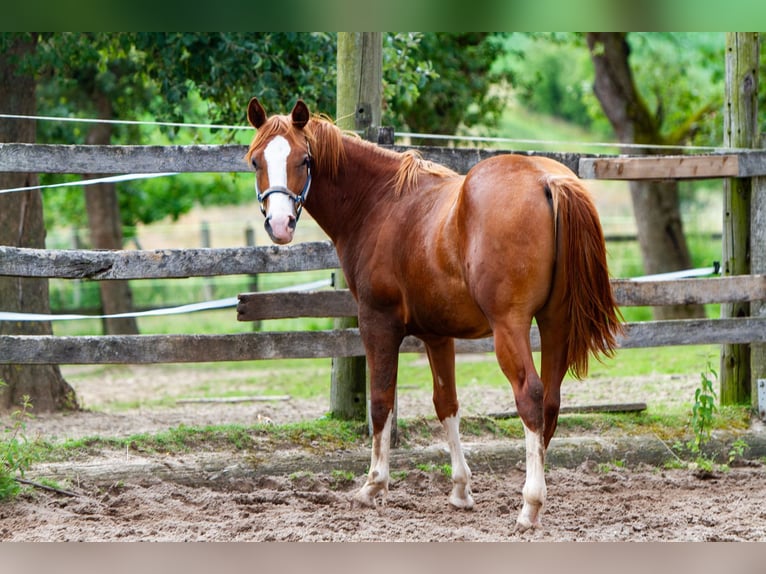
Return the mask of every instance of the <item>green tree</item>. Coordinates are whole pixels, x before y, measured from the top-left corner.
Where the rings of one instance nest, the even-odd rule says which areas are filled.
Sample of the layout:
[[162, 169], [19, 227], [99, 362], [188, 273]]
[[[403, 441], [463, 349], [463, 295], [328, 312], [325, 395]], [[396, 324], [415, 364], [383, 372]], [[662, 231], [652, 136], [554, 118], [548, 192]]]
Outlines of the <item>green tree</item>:
[[[667, 91], [658, 82], [650, 92], [655, 96], [654, 110], [639, 90], [630, 61], [631, 48], [626, 33], [587, 33], [587, 41], [595, 71], [594, 92], [621, 142], [635, 144], [683, 144], [693, 137], [698, 121], [715, 112], [717, 102], [687, 102], [697, 107], [690, 112], [682, 125], [673, 124], [671, 131], [666, 131], [665, 115], [669, 115], [663, 104]], [[652, 274], [691, 267], [691, 259], [683, 229], [677, 180], [664, 181], [630, 181], [630, 187], [645, 272]], [[655, 318], [680, 318], [704, 316], [704, 308], [699, 305], [678, 305], [654, 308]], [[642, 152], [651, 155], [665, 152], [647, 146]]]
[[[501, 46], [490, 33], [425, 33], [421, 35], [395, 35], [387, 37], [384, 58], [384, 81], [388, 109], [385, 116], [400, 130], [404, 128], [422, 133], [455, 134], [461, 125], [470, 126], [480, 124], [491, 126], [496, 124], [502, 110], [502, 100], [489, 89], [498, 78], [492, 72], [492, 64], [501, 52]], [[414, 90], [402, 89], [403, 81], [415, 86]]]
[[290, 33], [138, 33], [135, 39], [135, 49], [147, 54], [145, 72], [157, 85], [162, 97], [164, 116], [177, 121], [184, 120], [184, 106], [193, 90], [197, 90], [208, 106], [209, 119], [214, 123], [227, 124], [234, 123], [246, 125], [245, 112], [247, 103], [252, 96], [257, 96], [267, 109], [289, 110], [298, 98], [302, 98], [314, 110], [335, 110], [335, 35], [328, 33]]
[[[36, 413], [77, 407], [73, 389], [63, 378], [57, 365], [0, 365], [0, 380], [6, 384], [0, 386], [0, 411], [12, 410], [30, 400]], [[10, 34], [0, 37], [0, 109], [12, 114], [32, 115], [36, 113], [35, 84], [31, 69], [26, 64], [35, 51], [36, 44], [34, 38], [26, 34]], [[43, 248], [46, 241], [40, 190], [0, 194], [0, 244], [24, 247]], [[5, 311], [49, 313], [48, 281], [44, 279], [28, 278], [0, 277], [0, 300]], [[33, 143], [35, 139], [35, 122], [28, 120], [0, 120], [0, 142], [20, 142]], [[0, 335], [50, 335], [52, 331], [50, 322], [20, 322], [0, 321]], [[37, 182], [36, 174], [14, 173], [0, 173], [0, 189], [28, 186], [34, 186]]]
[[[142, 58], [123, 43], [124, 37], [102, 33], [63, 33], [40, 36], [37, 47], [38, 71], [45, 80], [45, 92], [53, 96], [58, 105], [65, 103], [77, 110], [85, 111], [98, 119], [113, 120], [145, 106], [151, 97], [150, 92], [140, 87]], [[123, 248], [123, 224], [116, 185], [111, 182], [83, 186], [90, 241], [93, 248], [114, 250]], [[128, 281], [105, 281], [99, 283], [102, 311], [107, 315], [129, 313], [132, 309], [132, 295]], [[115, 129], [111, 123], [96, 123], [91, 125], [83, 134], [85, 143], [92, 145], [110, 145]], [[104, 320], [104, 331], [109, 334], [138, 334], [136, 318], [108, 318]], [[97, 178], [98, 174], [86, 177]]]
[[500, 45], [501, 51], [492, 66], [493, 71], [507, 83], [507, 94], [532, 111], [562, 119], [608, 137], [611, 133], [611, 128], [604, 118], [599, 105], [592, 92], [593, 68], [582, 36], [572, 33], [525, 33], [515, 32], [496, 36], [493, 41]]

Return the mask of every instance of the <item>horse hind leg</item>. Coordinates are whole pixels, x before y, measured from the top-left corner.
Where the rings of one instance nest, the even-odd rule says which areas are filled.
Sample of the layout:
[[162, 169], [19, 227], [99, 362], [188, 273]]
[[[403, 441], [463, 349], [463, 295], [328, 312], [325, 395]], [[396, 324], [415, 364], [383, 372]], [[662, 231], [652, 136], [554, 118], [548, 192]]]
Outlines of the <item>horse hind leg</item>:
[[460, 509], [473, 509], [474, 501], [470, 487], [471, 475], [470, 469], [466, 462], [459, 434], [460, 415], [455, 382], [455, 354], [454, 341], [451, 337], [425, 340], [427, 354], [433, 377], [433, 401], [436, 413], [446, 433], [450, 452], [453, 487], [449, 499], [451, 505]]
[[526, 477], [522, 492], [523, 506], [517, 518], [517, 529], [522, 531], [541, 525], [541, 516], [547, 495], [547, 489], [544, 472], [545, 449], [543, 403], [544, 390], [542, 381], [537, 374], [532, 358], [528, 334], [529, 326], [522, 321], [523, 327], [514, 328], [495, 324], [494, 333], [495, 350], [500, 367], [511, 383], [518, 412], [523, 424], [525, 435], [526, 459]]
[[564, 312], [557, 315], [547, 314], [538, 314], [537, 319], [541, 340], [541, 371], [544, 388], [543, 408], [544, 424], [544, 443], [546, 450], [556, 429], [560, 407], [560, 391], [562, 382], [569, 366], [567, 361], [568, 343], [566, 335], [569, 331], [569, 324]]

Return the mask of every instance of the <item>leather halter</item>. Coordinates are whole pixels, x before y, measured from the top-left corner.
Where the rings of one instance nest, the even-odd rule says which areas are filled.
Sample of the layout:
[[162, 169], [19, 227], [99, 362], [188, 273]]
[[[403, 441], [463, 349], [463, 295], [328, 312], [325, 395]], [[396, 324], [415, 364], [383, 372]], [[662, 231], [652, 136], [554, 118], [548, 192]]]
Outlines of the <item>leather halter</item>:
[[272, 186], [268, 188], [262, 193], [258, 187], [257, 177], [255, 183], [256, 194], [260, 209], [263, 215], [266, 216], [264, 205], [265, 200], [271, 195], [277, 193], [286, 195], [295, 203], [296, 217], [296, 223], [300, 217], [302, 210], [310, 189], [312, 179], [311, 172], [311, 168], [312, 158], [309, 144], [307, 139], [306, 143], [307, 147], [307, 156], [306, 161], [307, 177], [303, 188], [300, 194], [297, 194], [285, 186]]

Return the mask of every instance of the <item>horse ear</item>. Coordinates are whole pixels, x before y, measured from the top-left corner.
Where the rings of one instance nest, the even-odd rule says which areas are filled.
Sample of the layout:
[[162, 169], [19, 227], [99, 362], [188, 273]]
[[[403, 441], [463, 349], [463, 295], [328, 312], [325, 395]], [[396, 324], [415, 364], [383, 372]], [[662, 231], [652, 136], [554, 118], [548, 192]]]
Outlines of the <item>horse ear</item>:
[[265, 110], [256, 97], [253, 97], [248, 104], [247, 113], [247, 117], [250, 124], [257, 129], [261, 127], [266, 122], [266, 112]]
[[308, 108], [304, 101], [299, 99], [296, 103], [291, 113], [291, 117], [293, 126], [298, 129], [303, 129], [310, 119], [310, 113]]

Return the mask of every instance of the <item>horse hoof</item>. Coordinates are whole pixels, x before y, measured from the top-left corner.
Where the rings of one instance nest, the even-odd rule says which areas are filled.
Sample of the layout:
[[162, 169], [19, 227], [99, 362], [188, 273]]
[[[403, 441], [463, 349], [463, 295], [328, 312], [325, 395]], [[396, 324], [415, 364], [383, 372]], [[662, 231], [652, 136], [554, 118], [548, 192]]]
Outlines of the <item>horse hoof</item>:
[[462, 493], [457, 493], [453, 491], [449, 498], [449, 503], [457, 509], [465, 510], [469, 510], [473, 509], [474, 505], [474, 500], [469, 490]]
[[372, 497], [367, 493], [361, 491], [355, 494], [351, 500], [351, 507], [354, 508], [359, 507], [370, 508], [374, 508], [376, 505], [373, 497]]
[[[530, 513], [522, 511], [516, 521], [516, 531], [522, 533], [532, 529], [536, 529], [541, 527], [539, 512], [531, 513], [535, 517], [530, 517]], [[539, 506], [537, 510], [539, 511]]]
[[[388, 492], [387, 485], [380, 483], [372, 482], [368, 482], [355, 494], [352, 500], [352, 507], [356, 505], [367, 508], [377, 508], [385, 505], [385, 496]], [[380, 503], [375, 503], [377, 498]]]
[[519, 518], [516, 522], [515, 531], [519, 533], [523, 533], [529, 530], [537, 528], [540, 524], [534, 524], [527, 520]]

